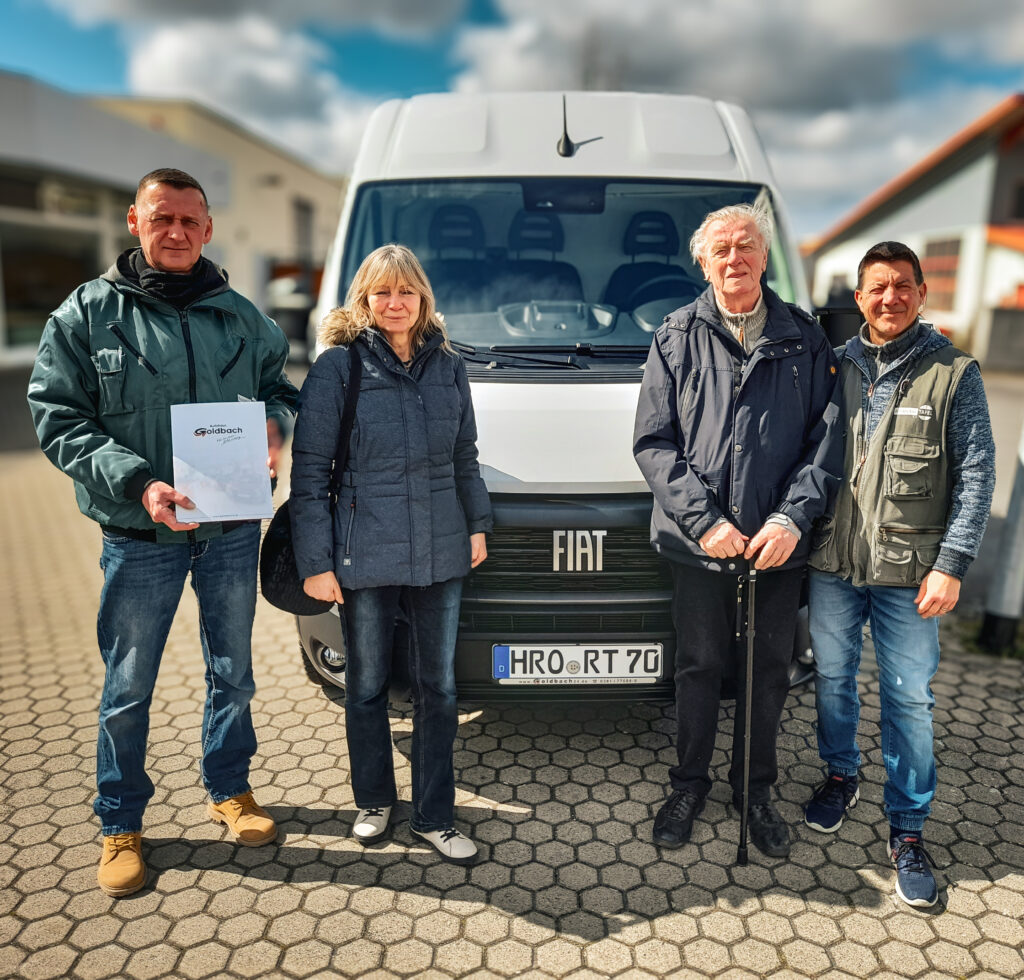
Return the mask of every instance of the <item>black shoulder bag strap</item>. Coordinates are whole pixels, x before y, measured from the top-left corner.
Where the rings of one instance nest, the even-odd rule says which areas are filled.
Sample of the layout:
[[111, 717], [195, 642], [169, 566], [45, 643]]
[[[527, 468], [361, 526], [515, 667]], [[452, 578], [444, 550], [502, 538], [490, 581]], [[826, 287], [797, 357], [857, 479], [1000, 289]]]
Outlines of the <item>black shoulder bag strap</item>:
[[[290, 500], [286, 500], [275, 513], [262, 542], [259, 560], [259, 573], [262, 595], [275, 607], [298, 616], [317, 615], [332, 609], [333, 603], [315, 599], [304, 592], [302, 581], [299, 576], [294, 553], [291, 527]], [[362, 357], [349, 345], [349, 377], [329, 486], [329, 495], [332, 505], [336, 503], [348, 457], [349, 442], [354, 422], [362, 371]]]
[[362, 360], [353, 343], [349, 347], [349, 379], [336, 447], [335, 456], [329, 484], [329, 497], [333, 505], [337, 502], [348, 457], [350, 438], [354, 423], [362, 376]]

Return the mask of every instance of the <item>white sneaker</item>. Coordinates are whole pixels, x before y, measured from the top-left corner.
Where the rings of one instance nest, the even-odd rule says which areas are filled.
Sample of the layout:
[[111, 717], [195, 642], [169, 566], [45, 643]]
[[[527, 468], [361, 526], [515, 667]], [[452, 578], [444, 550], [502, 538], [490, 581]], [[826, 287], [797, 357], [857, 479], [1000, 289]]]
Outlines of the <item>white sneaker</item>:
[[371, 807], [359, 810], [352, 829], [352, 836], [362, 844], [370, 844], [382, 839], [387, 833], [392, 807]]
[[435, 831], [423, 832], [411, 828], [413, 832], [427, 841], [437, 850], [443, 859], [451, 863], [463, 865], [471, 864], [477, 859], [477, 847], [472, 841], [454, 828], [449, 828]]

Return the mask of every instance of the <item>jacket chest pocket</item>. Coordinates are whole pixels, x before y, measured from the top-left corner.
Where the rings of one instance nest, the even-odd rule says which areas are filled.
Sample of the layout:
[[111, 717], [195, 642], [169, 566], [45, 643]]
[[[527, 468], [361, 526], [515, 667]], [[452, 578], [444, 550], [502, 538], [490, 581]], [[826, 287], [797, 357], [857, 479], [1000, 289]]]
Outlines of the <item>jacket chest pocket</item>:
[[124, 347], [99, 349], [90, 356], [97, 373], [100, 414], [106, 416], [113, 416], [132, 412], [137, 408], [138, 399], [132, 392], [138, 393], [139, 386], [151, 382], [158, 374], [155, 368], [140, 354], [130, 349], [126, 351]]
[[923, 499], [932, 497], [934, 493], [935, 473], [940, 447], [935, 441], [923, 437], [898, 435], [888, 438], [884, 453], [884, 493], [888, 499]]
[[240, 399], [255, 400], [258, 395], [258, 343], [253, 339], [238, 335], [229, 335], [228, 339], [219, 347], [214, 358], [214, 364], [217, 374], [217, 382], [222, 400], [231, 401]]

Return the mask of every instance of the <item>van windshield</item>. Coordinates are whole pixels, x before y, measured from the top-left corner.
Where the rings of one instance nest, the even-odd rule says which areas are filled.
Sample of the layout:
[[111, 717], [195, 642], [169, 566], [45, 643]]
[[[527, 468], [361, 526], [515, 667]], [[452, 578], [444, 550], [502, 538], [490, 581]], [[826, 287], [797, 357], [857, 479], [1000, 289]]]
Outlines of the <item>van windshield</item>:
[[[453, 341], [477, 350], [542, 355], [563, 349], [600, 356], [644, 357], [652, 335], [667, 314], [695, 299], [707, 285], [689, 254], [689, 237], [707, 213], [729, 204], [752, 203], [766, 192], [758, 185], [584, 178], [517, 179], [388, 182], [364, 184], [355, 200], [341, 284], [340, 304], [361, 260], [376, 247], [392, 241], [408, 245], [422, 262]], [[768, 285], [786, 301], [795, 301], [785, 242], [779, 241], [777, 230], [766, 273]]]

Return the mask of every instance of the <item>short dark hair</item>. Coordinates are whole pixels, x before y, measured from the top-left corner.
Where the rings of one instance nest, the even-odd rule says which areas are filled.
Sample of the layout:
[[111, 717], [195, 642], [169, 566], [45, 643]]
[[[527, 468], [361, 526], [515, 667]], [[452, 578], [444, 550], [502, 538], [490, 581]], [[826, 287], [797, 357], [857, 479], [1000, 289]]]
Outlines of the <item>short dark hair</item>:
[[870, 265], [877, 262], [907, 261], [912, 267], [916, 285], [921, 286], [924, 280], [921, 264], [915, 252], [903, 243], [892, 241], [883, 241], [871, 247], [860, 261], [857, 272], [857, 289], [862, 288], [864, 271]]
[[189, 174], [181, 170], [173, 168], [159, 168], [148, 173], [140, 179], [137, 187], [136, 200], [145, 188], [152, 184], [163, 184], [180, 189], [192, 188], [199, 191], [203, 199], [204, 207], [209, 208], [207, 197], [203, 188], [199, 182]]

